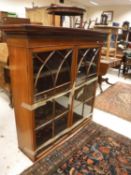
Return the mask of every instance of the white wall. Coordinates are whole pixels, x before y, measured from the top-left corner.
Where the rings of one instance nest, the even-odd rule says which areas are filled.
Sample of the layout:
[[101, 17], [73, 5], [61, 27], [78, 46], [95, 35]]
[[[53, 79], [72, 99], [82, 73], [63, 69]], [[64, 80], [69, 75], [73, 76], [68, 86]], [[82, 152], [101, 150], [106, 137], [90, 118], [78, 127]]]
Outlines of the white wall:
[[108, 11], [112, 10], [114, 14], [113, 17], [113, 21], [115, 22], [119, 22], [121, 26], [124, 21], [129, 21], [130, 23], [130, 27], [131, 25], [131, 5], [125, 6], [127, 5], [120, 5], [118, 6], [100, 6], [102, 7], [97, 6], [95, 7], [91, 7], [87, 8], [87, 17], [88, 21], [90, 19], [94, 20], [93, 19], [99, 18], [97, 19], [100, 20], [100, 17], [103, 11]]
[[55, 4], [59, 2], [59, 0], [0, 0], [0, 9], [1, 11], [16, 12], [19, 18], [20, 17], [25, 17], [25, 7], [32, 7], [32, 2], [34, 1], [35, 6], [47, 6], [51, 4], [51, 3], [55, 3]]
[[[51, 4], [51, 3], [58, 4], [59, 2], [59, 0], [0, 0], [0, 11], [16, 12], [19, 18], [20, 17], [25, 17], [25, 7], [32, 7], [32, 2], [34, 1], [35, 6], [47, 6]], [[78, 4], [70, 2], [70, 0], [65, 0], [65, 3], [64, 4], [68, 5], [72, 5], [76, 6], [74, 5], [81, 7], [79, 6], [83, 7], [79, 4]]]

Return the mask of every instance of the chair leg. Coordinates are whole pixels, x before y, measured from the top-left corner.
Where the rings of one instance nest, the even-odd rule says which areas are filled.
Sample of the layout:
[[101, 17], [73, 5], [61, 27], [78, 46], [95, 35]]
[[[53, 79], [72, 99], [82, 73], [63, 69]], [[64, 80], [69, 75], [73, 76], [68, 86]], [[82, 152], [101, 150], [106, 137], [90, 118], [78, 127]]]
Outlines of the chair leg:
[[120, 75], [121, 70], [124, 70], [120, 67], [122, 67], [122, 63], [121, 61], [118, 72], [118, 78]]
[[118, 78], [120, 76], [121, 66], [121, 64], [118, 71]]

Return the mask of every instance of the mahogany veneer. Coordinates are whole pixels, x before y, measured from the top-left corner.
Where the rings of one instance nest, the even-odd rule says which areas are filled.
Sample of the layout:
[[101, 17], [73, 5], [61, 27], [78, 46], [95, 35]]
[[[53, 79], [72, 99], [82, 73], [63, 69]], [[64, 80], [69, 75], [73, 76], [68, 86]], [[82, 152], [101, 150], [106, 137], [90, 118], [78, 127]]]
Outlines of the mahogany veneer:
[[46, 150], [53, 146], [57, 139], [57, 141], [66, 137], [74, 130], [79, 127], [80, 127], [88, 121], [92, 115], [97, 80], [97, 76], [99, 65], [100, 52], [104, 37], [103, 33], [89, 30], [51, 27], [45, 27], [37, 25], [25, 25], [16, 25], [0, 26], [5, 32], [7, 36], [7, 40], [10, 58], [9, 63], [11, 71], [11, 81], [15, 114], [19, 148], [31, 159], [35, 160], [44, 154]]

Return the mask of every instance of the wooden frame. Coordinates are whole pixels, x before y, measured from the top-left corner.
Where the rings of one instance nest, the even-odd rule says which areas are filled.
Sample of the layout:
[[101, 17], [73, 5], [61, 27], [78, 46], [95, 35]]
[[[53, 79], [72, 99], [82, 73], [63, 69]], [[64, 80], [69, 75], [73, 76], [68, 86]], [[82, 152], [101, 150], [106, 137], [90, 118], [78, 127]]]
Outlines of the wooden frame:
[[108, 17], [107, 21], [109, 22], [113, 21], [113, 11], [103, 11], [103, 14], [107, 15]]

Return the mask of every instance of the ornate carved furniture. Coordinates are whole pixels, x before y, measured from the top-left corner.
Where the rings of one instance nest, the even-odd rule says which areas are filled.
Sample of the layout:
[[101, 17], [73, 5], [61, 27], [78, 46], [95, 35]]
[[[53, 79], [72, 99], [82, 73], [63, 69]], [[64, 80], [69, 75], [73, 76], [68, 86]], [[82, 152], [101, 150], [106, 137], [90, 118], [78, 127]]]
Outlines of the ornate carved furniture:
[[[62, 21], [63, 23], [62, 17], [65, 16], [80, 16], [80, 27], [82, 27], [83, 21], [83, 15], [85, 11], [83, 8], [73, 7], [65, 6], [55, 5], [51, 5], [48, 9], [47, 7], [48, 14], [52, 14], [52, 23], [55, 27], [56, 23], [55, 25], [55, 15], [61, 16], [60, 17], [60, 26], [63, 26]], [[70, 23], [70, 27], [73, 27], [71, 23], [71, 20]]]
[[61, 140], [67, 137], [73, 131], [77, 128], [88, 122], [92, 116], [95, 93], [97, 82], [97, 77], [101, 46], [104, 38], [104, 34], [99, 32], [78, 29], [51, 27], [45, 27], [37, 25], [12, 25], [2, 27], [6, 33], [10, 56], [10, 61], [11, 77], [13, 97], [18, 138], [19, 147], [27, 156], [33, 160], [39, 159], [45, 152], [53, 147], [57, 139], [57, 143]]

